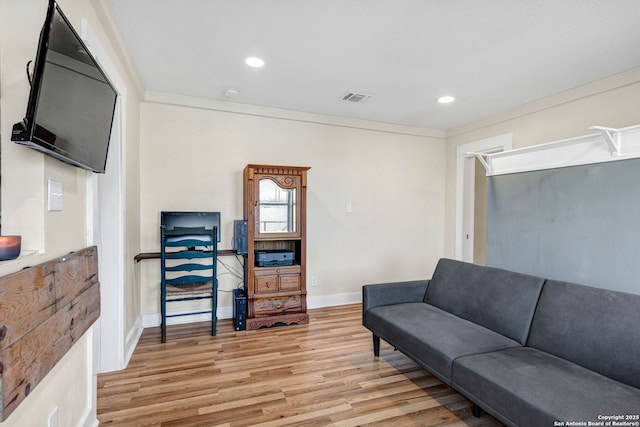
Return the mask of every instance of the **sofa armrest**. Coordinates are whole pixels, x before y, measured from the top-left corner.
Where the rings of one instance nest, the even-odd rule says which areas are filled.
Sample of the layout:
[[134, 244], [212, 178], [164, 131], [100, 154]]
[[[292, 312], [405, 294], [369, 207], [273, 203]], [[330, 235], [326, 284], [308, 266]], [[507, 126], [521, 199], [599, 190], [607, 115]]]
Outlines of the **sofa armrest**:
[[414, 302], [423, 302], [429, 280], [417, 280], [415, 281], [396, 282], [377, 284], [372, 284], [364, 285], [362, 289], [363, 295], [363, 313], [370, 309], [378, 306]]

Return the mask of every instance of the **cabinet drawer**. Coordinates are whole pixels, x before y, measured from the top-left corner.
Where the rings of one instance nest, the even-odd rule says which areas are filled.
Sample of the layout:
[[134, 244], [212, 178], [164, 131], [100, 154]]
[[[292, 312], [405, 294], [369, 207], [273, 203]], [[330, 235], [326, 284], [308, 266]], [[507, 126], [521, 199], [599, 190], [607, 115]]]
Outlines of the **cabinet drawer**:
[[279, 291], [278, 290], [278, 275], [265, 275], [263, 276], [255, 276], [255, 293], [275, 292]]
[[300, 265], [293, 265], [291, 266], [267, 267], [255, 268], [255, 276], [277, 275], [300, 274], [301, 270]]
[[302, 307], [301, 302], [301, 295], [294, 295], [292, 296], [281, 297], [263, 298], [257, 299], [253, 301], [254, 315], [257, 317], [301, 312]]
[[289, 274], [285, 275], [279, 275], [279, 288], [281, 291], [300, 290], [300, 274]]
[[284, 292], [301, 290], [301, 270], [298, 264], [293, 266], [272, 267], [266, 268], [260, 268], [255, 270], [254, 287], [254, 293]]

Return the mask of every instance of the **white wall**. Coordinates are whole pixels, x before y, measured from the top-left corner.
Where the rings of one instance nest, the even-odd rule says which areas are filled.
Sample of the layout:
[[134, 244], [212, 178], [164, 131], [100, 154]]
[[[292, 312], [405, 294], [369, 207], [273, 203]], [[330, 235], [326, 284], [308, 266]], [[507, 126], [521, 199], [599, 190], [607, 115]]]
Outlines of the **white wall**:
[[[159, 251], [159, 213], [163, 210], [199, 210], [220, 211], [222, 220], [222, 249], [231, 249], [233, 219], [242, 219], [242, 172], [247, 163], [311, 166], [308, 176], [308, 252], [307, 281], [309, 307], [350, 299], [359, 301], [362, 285], [367, 283], [428, 277], [443, 251], [445, 144], [442, 138], [430, 136], [430, 131], [364, 122], [346, 124], [333, 118], [261, 109], [258, 115], [256, 108], [236, 105], [234, 111], [222, 111], [203, 101], [155, 94], [156, 101], [143, 103], [141, 113], [141, 245], [144, 252]], [[145, 315], [159, 313], [159, 263], [156, 259], [141, 262], [142, 310]], [[237, 280], [222, 275], [220, 289], [231, 290], [237, 285]], [[220, 306], [231, 306], [229, 293], [220, 292]], [[318, 287], [310, 287], [310, 276], [318, 276]], [[352, 203], [353, 213], [345, 213], [345, 204]]]
[[[24, 117], [29, 90], [25, 69], [26, 62], [35, 58], [40, 30], [47, 10], [47, 0], [0, 0], [0, 88], [2, 96], [0, 110], [0, 130], [2, 134], [2, 230], [4, 234], [19, 234], [23, 236], [23, 254], [18, 260], [0, 262], [0, 275], [4, 275], [60, 256], [87, 246], [87, 172], [11, 142], [11, 126]], [[94, 325], [75, 345], [1, 426], [47, 426], [47, 415], [57, 406], [59, 426], [81, 426], [96, 425], [94, 338], [96, 334]], [[139, 223], [137, 192], [138, 146], [138, 98], [134, 84], [127, 78], [131, 107], [128, 111], [128, 122], [135, 124], [127, 129], [129, 145], [123, 148], [133, 160], [124, 164], [129, 173], [128, 186], [133, 189], [128, 196], [131, 201], [127, 215], [129, 227], [135, 231], [135, 238], [128, 244], [129, 266], [126, 288], [130, 294], [135, 285], [132, 258], [139, 250], [137, 227]], [[110, 41], [102, 25], [103, 11], [97, 10], [87, 0], [59, 0], [59, 5], [79, 33], [82, 19], [86, 19], [103, 44], [109, 57], [116, 63], [122, 76], [128, 76], [128, 71], [119, 59], [122, 54]], [[63, 210], [59, 212], [47, 212], [46, 189], [49, 178], [63, 183]], [[138, 298], [127, 301], [128, 311], [139, 313]]]

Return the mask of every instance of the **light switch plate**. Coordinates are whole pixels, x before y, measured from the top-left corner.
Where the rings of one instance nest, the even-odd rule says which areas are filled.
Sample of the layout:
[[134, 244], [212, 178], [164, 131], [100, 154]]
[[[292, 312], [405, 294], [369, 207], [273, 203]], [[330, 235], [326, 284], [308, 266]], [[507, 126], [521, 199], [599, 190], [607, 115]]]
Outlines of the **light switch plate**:
[[62, 182], [52, 180], [48, 180], [48, 211], [62, 211], [63, 186]]

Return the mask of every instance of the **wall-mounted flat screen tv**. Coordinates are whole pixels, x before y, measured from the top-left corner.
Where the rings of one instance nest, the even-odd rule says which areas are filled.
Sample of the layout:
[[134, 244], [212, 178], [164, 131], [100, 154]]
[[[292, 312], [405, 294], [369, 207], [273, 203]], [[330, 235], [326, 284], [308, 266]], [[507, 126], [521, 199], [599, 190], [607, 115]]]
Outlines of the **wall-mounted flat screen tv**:
[[31, 86], [25, 118], [13, 126], [11, 140], [76, 166], [99, 173], [104, 173], [117, 97], [117, 92], [59, 7], [54, 0], [50, 0], [45, 21], [41, 31], [32, 75], [30, 79]]

